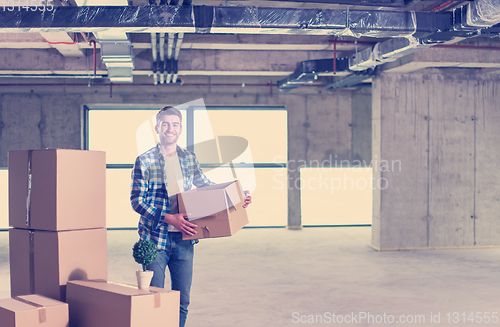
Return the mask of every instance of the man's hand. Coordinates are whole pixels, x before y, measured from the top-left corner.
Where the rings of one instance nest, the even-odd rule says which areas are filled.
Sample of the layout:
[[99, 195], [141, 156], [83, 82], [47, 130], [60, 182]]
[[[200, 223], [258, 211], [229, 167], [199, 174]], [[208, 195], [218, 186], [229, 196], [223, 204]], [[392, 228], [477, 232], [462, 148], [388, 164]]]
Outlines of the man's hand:
[[244, 200], [243, 208], [249, 207], [247, 206], [252, 203], [251, 199], [252, 199], [250, 195], [249, 196], [250, 192], [248, 191], [244, 191], [244, 192], [246, 196]]
[[195, 229], [197, 225], [190, 222], [187, 219], [189, 215], [188, 213], [180, 213], [176, 214], [166, 214], [164, 218], [164, 222], [165, 222], [172, 225], [184, 234], [188, 236], [191, 236], [197, 233]]

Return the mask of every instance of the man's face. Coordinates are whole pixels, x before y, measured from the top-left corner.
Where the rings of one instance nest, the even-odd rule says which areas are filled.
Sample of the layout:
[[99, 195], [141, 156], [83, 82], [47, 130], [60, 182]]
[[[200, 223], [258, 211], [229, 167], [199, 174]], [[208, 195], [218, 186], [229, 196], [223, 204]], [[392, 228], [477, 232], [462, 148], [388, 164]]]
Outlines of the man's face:
[[159, 136], [161, 145], [169, 145], [176, 144], [182, 131], [181, 120], [177, 115], [164, 115], [161, 116], [155, 129]]

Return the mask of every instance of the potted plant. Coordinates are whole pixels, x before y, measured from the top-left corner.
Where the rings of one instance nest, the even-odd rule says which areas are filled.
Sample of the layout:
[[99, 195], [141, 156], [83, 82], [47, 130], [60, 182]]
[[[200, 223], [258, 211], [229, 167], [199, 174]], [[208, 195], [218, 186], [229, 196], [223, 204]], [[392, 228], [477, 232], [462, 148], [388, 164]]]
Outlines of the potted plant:
[[137, 263], [141, 264], [143, 269], [136, 271], [137, 280], [139, 289], [148, 289], [150, 285], [151, 280], [153, 276], [153, 271], [146, 270], [146, 267], [152, 263], [155, 259], [157, 254], [157, 250], [156, 245], [152, 242], [148, 240], [141, 239], [133, 245], [133, 255], [134, 259]]

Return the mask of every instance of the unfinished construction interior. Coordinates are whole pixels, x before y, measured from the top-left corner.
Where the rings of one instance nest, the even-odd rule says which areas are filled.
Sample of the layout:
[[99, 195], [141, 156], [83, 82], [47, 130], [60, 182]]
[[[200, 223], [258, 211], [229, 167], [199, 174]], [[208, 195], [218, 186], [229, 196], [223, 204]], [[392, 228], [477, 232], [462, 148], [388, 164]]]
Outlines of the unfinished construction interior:
[[[500, 323], [500, 291], [496, 277], [500, 270], [500, 203], [498, 167], [500, 156], [500, 84], [500, 0], [285, 0], [239, 1], [197, 0], [68, 0], [0, 1], [0, 197], [0, 298], [10, 298], [8, 154], [12, 150], [69, 149], [106, 151], [106, 191], [109, 281], [134, 284], [137, 266], [130, 253], [136, 239], [139, 216], [130, 209], [130, 175], [136, 156], [148, 149], [139, 143], [140, 128], [149, 128], [148, 119], [165, 105], [178, 106], [185, 118], [185, 146], [190, 146], [217, 136], [246, 137], [252, 156], [248, 161], [236, 157], [200, 160], [202, 169], [211, 172], [234, 159], [231, 169], [251, 174], [252, 203], [248, 209], [249, 225], [231, 237], [203, 240], [196, 244], [191, 302], [186, 326], [288, 326], [331, 323], [360, 326], [420, 324], [426, 326], [493, 325]], [[352, 187], [366, 191], [345, 201], [339, 193], [353, 177]], [[211, 128], [210, 137], [200, 132], [207, 120]], [[365, 174], [362, 187], [351, 173]], [[362, 218], [353, 213], [368, 207]]]

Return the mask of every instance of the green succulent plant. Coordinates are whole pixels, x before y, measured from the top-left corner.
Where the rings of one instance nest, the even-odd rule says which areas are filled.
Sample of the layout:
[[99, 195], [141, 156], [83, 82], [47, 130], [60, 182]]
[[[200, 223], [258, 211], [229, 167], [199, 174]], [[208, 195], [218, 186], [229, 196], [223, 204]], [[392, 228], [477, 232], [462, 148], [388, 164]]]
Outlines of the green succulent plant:
[[146, 240], [141, 239], [133, 245], [133, 254], [134, 260], [138, 263], [142, 265], [144, 271], [146, 271], [146, 267], [152, 263], [155, 259], [157, 255], [157, 247], [152, 241]]

